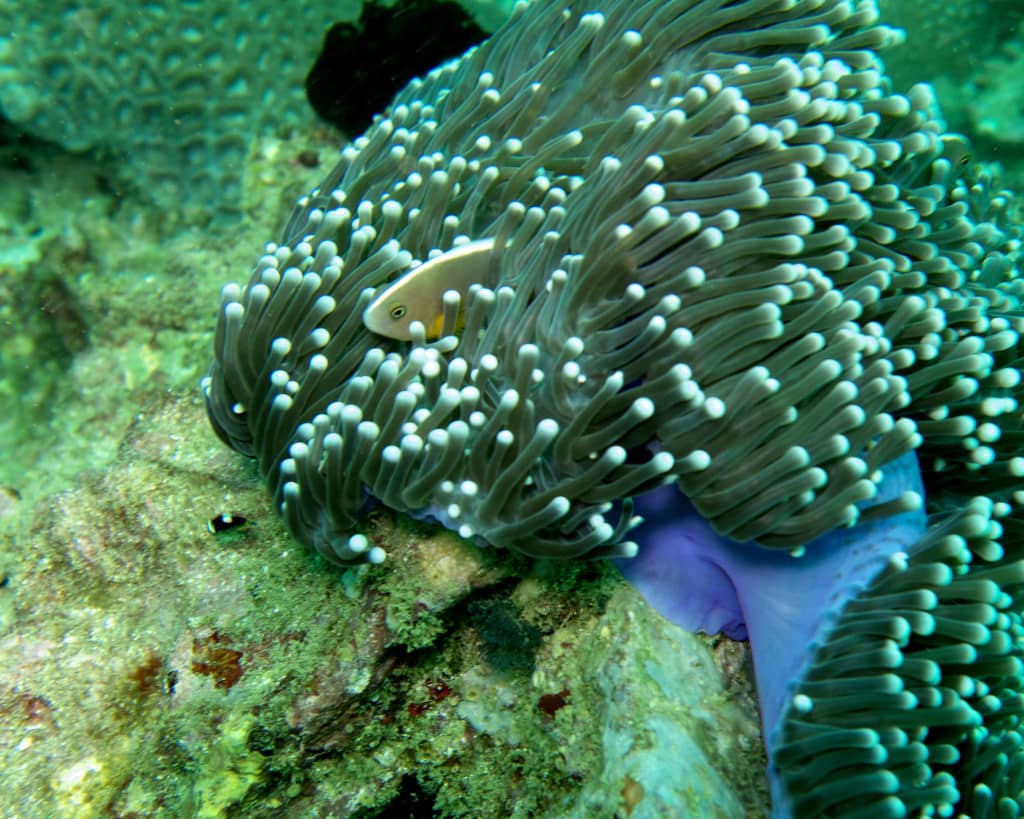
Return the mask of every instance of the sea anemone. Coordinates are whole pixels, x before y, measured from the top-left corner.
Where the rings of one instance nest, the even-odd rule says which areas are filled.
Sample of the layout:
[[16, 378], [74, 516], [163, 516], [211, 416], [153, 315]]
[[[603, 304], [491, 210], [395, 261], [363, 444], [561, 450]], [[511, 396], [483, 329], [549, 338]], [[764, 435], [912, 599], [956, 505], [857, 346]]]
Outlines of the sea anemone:
[[[1024, 756], [1018, 756], [1022, 707], [1021, 608], [1024, 573], [1021, 546], [1003, 548], [999, 518], [1007, 513], [985, 497], [928, 521], [922, 509], [837, 529], [809, 543], [800, 557], [731, 541], [715, 533], [699, 515], [664, 488], [637, 500], [645, 519], [638, 558], [623, 562], [624, 572], [667, 617], [691, 629], [750, 639], [770, 765], [774, 812], [778, 817], [952, 815], [980, 817], [1018, 815], [1024, 781]], [[913, 452], [887, 466], [881, 488], [883, 499], [923, 488]]]
[[[210, 417], [224, 441], [256, 459], [293, 535], [334, 561], [384, 560], [355, 529], [373, 503], [440, 521], [468, 538], [546, 558], [635, 556], [635, 531], [655, 566], [714, 566], [727, 617], [687, 625], [750, 632], [762, 694], [777, 814], [804, 816], [1007, 811], [1018, 804], [1021, 764], [1016, 759], [1022, 643], [1015, 611], [1022, 580], [1021, 340], [1020, 231], [1008, 214], [1012, 202], [972, 167], [963, 141], [944, 133], [928, 88], [892, 93], [876, 53], [900, 37], [877, 22], [875, 4], [827, 0], [562, 2], [523, 3], [494, 38], [408, 85], [294, 212], [279, 243], [268, 245], [247, 286], [224, 288], [211, 372], [203, 385]], [[419, 274], [434, 283], [431, 322], [413, 321], [393, 338], [368, 329], [385, 286]], [[761, 573], [794, 590], [792, 633], [770, 632], [772, 587]], [[679, 550], [675, 527], [691, 525], [699, 549]], [[640, 530], [633, 498], [653, 520]]]

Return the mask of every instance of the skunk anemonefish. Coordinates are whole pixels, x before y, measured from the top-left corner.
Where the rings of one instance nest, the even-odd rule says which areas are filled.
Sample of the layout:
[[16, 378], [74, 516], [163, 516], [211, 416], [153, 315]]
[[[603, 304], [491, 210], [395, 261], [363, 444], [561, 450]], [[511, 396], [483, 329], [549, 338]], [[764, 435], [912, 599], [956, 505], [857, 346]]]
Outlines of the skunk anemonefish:
[[495, 241], [493, 237], [465, 243], [433, 257], [407, 272], [376, 295], [362, 315], [364, 326], [374, 333], [398, 340], [411, 340], [410, 325], [417, 321], [423, 324], [428, 340], [441, 336], [444, 310], [444, 294], [449, 291], [458, 291], [463, 306], [470, 287], [477, 283], [487, 286], [491, 277], [489, 266]]

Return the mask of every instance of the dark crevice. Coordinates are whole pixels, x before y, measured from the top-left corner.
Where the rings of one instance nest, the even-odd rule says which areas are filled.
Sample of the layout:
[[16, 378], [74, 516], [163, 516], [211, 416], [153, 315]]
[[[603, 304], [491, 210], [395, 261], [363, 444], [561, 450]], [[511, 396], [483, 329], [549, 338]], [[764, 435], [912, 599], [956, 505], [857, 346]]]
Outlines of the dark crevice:
[[447, 59], [457, 56], [487, 37], [462, 7], [449, 0], [406, 0], [392, 9], [372, 1], [364, 3], [359, 21], [333, 24], [328, 30], [320, 53], [306, 78], [307, 99], [320, 117], [351, 137], [362, 133], [371, 123], [373, 115], [383, 110], [395, 94], [413, 78], [424, 74]]

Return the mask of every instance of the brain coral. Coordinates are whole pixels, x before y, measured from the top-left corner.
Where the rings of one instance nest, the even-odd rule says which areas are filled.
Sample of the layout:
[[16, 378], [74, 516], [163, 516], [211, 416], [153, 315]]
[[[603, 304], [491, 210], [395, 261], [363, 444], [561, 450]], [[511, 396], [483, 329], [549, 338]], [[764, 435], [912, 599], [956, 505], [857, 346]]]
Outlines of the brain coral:
[[[187, 0], [175, 3], [126, 4], [117, 2], [4, 4], [0, 9], [0, 31], [7, 32], [0, 48], [4, 82], [0, 83], [0, 108], [4, 116], [34, 134], [74, 151], [96, 148], [114, 153], [127, 165], [128, 176], [159, 202], [215, 203], [214, 207], [237, 208], [240, 197], [241, 164], [260, 122], [297, 123], [306, 109], [301, 86], [309, 54], [315, 54], [326, 21], [333, 19], [325, 4], [303, 4], [286, 13], [280, 3], [210, 3]], [[288, 31], [289, 47], [281, 49], [282, 31]], [[350, 3], [350, 14], [358, 14], [358, 3]]]
[[[34, 135], [75, 151], [93, 148], [112, 153], [127, 166], [125, 176], [164, 205], [184, 204], [228, 212], [238, 208], [242, 165], [251, 139], [264, 129], [286, 129], [312, 119], [302, 84], [318, 53], [325, 32], [334, 21], [358, 18], [361, 0], [322, 1], [291, 4], [262, 0], [242, 4], [220, 0], [185, 0], [136, 4], [102, 0], [86, 3], [0, 3], [0, 113]], [[494, 22], [495, 8], [482, 9], [479, 1], [471, 4], [490, 22]]]
[[[653, 598], [675, 577], [683, 623], [751, 634], [779, 816], [950, 814], [1016, 815], [1020, 793], [1021, 627], [1024, 521], [1020, 245], [1011, 199], [964, 159], [963, 140], [943, 133], [926, 86], [895, 95], [876, 54], [900, 36], [877, 22], [874, 3], [819, 0], [537, 2], [520, 4], [509, 23], [486, 43], [410, 84], [297, 207], [278, 242], [269, 244], [245, 287], [226, 286], [205, 393], [210, 417], [225, 442], [255, 458], [294, 535], [334, 561], [385, 559], [355, 528], [373, 503], [437, 519], [466, 537], [544, 557], [634, 556], [633, 529], [651, 570], [637, 581]], [[433, 259], [439, 336], [413, 322], [407, 342], [370, 332], [361, 316], [384, 286]], [[479, 282], [443, 294], [462, 245], [478, 260]], [[651, 520], [640, 529], [633, 498]]]

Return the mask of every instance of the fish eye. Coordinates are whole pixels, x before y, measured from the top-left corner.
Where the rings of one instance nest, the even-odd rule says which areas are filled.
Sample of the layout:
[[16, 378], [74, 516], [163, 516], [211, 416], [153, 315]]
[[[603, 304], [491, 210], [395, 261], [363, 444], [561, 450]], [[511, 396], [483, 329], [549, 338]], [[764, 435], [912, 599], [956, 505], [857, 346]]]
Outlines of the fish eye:
[[404, 304], [396, 303], [390, 307], [389, 313], [391, 318], [396, 321], [402, 319], [406, 314], [407, 308]]

